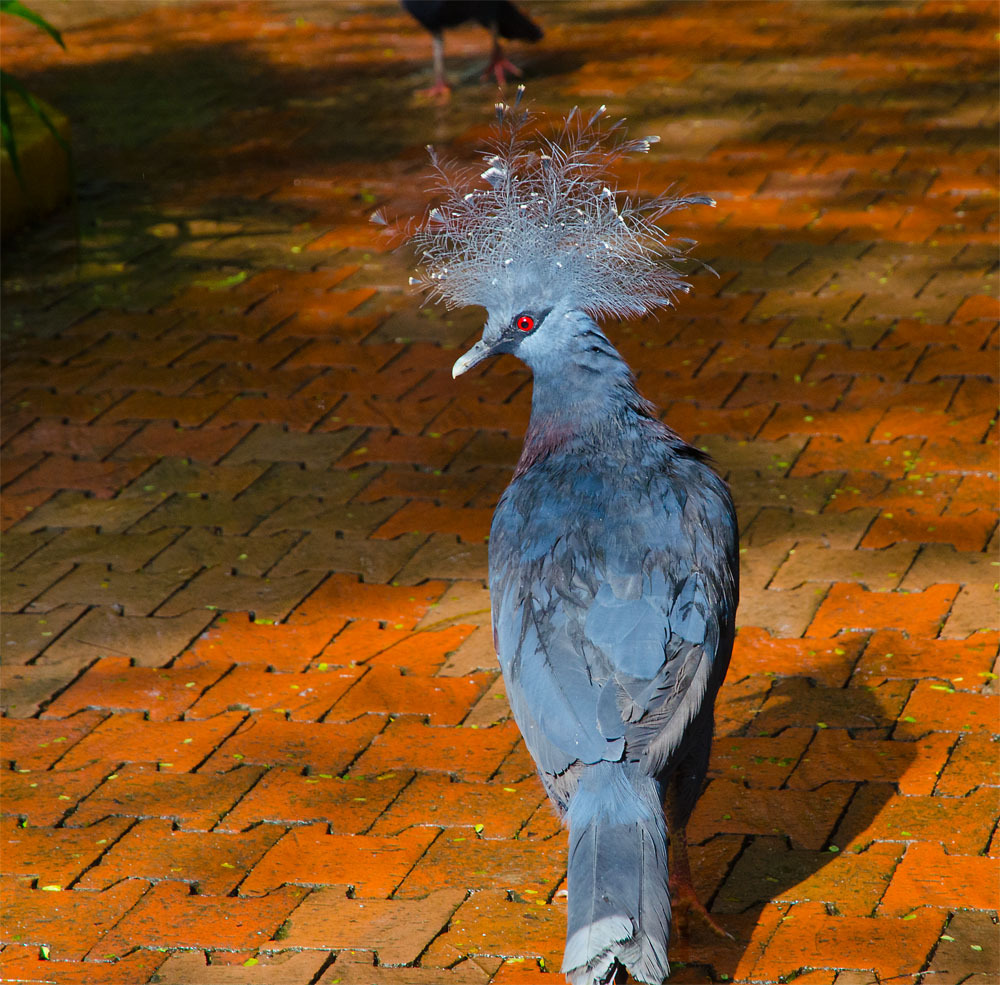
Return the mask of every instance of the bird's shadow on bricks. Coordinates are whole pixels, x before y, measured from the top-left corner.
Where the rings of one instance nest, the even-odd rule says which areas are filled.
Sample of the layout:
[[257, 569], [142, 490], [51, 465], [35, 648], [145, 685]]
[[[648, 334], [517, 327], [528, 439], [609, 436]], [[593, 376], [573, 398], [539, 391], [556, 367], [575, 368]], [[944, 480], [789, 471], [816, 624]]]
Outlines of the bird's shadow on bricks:
[[778, 910], [800, 901], [824, 902], [830, 916], [873, 914], [901, 850], [872, 851], [873, 837], [866, 834], [917, 755], [917, 742], [889, 741], [905, 697], [899, 688], [847, 687], [851, 672], [863, 649], [846, 648], [847, 665], [811, 664], [808, 677], [755, 674], [726, 684], [736, 695], [734, 704], [746, 708], [746, 724], [717, 738], [707, 786], [688, 827], [696, 887], [719, 923], [735, 938], [725, 941], [695, 918], [676, 928], [670, 951], [677, 981], [717, 982], [749, 977], [777, 923]]

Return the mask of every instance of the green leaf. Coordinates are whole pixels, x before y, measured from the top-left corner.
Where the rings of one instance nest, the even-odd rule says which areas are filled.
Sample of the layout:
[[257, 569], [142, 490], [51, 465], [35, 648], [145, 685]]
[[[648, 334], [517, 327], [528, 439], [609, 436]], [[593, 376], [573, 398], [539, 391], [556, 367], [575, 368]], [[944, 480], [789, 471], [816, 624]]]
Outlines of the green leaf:
[[[39, 102], [20, 82], [8, 73], [0, 70], [0, 90], [9, 88], [18, 93], [30, 109], [47, 128], [62, 149], [69, 155], [71, 149]], [[10, 130], [11, 121], [5, 92], [2, 101], [5, 112], [5, 129]]]
[[19, 183], [24, 184], [12, 126], [12, 122], [5, 87], [5, 79], [6, 73], [0, 72], [0, 146], [7, 150], [10, 157], [12, 166]]
[[203, 287], [213, 290], [221, 290], [238, 285], [245, 281], [249, 275], [247, 271], [240, 271], [232, 275], [218, 280], [197, 280], [194, 282], [195, 286]]
[[18, 0], [0, 0], [0, 13], [6, 13], [21, 17], [38, 27], [46, 33], [65, 50], [65, 45], [60, 32], [40, 15], [36, 12], [28, 8]]

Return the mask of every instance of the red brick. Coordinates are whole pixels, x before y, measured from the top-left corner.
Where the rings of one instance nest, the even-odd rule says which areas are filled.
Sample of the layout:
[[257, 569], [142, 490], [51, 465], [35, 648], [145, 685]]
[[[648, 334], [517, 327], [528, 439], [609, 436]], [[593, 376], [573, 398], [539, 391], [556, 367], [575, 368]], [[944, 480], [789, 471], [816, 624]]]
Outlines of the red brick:
[[414, 865], [438, 836], [437, 829], [414, 827], [394, 837], [379, 837], [350, 834], [329, 834], [325, 823], [294, 827], [278, 841], [256, 865], [241, 887], [241, 894], [248, 896], [262, 895], [283, 884], [311, 886], [335, 885], [354, 886], [354, 898], [387, 898], [393, 894]]
[[[223, 949], [255, 948], [265, 944], [305, 895], [305, 891], [296, 887], [283, 887], [264, 897], [252, 899], [190, 895], [188, 887], [184, 883], [164, 882], [152, 886], [147, 894], [102, 941], [99, 950], [102, 954], [126, 954], [136, 946], [149, 947]], [[132, 885], [132, 881], [125, 881], [124, 886]]]
[[485, 508], [463, 508], [443, 506], [431, 506], [426, 503], [413, 502], [405, 505], [371, 535], [375, 538], [390, 539], [409, 532], [431, 533], [436, 532], [457, 534], [462, 541], [484, 541], [488, 539], [493, 510]]
[[[1000, 743], [996, 737], [982, 732], [964, 733], [953, 750], [933, 792], [939, 796], [964, 797], [981, 785], [1000, 786]], [[984, 764], [988, 767], [985, 771]]]
[[[956, 415], [961, 417], [968, 416], [991, 410], [995, 404], [996, 383], [995, 379], [980, 379], [969, 377], [964, 377], [953, 399], [949, 405], [949, 409]], [[992, 471], [997, 470], [996, 451], [994, 446], [992, 461]], [[964, 437], [959, 434], [958, 438]]]
[[219, 715], [213, 719], [199, 722], [178, 721], [158, 722], [145, 720], [142, 713], [126, 712], [111, 715], [73, 747], [60, 762], [60, 768], [71, 769], [96, 763], [156, 763], [164, 772], [187, 772], [200, 763], [217, 744], [236, 729], [246, 716], [239, 712]]
[[546, 842], [531, 843], [526, 841], [484, 840], [467, 828], [450, 828], [443, 832], [407, 876], [397, 894], [397, 898], [420, 897], [440, 889], [457, 886], [472, 890], [489, 889], [502, 889], [529, 900], [549, 898], [564, 880], [566, 873], [566, 850], [564, 844], [557, 847]]
[[791, 789], [815, 789], [830, 781], [867, 781], [895, 783], [904, 795], [930, 795], [934, 789], [937, 779], [948, 758], [953, 741], [953, 736], [929, 734], [916, 741], [883, 741], [867, 739], [854, 739], [841, 729], [825, 729], [817, 732], [811, 745], [795, 768], [787, 784]]
[[[404, 434], [416, 434], [428, 429], [448, 403], [445, 398], [427, 399], [417, 402], [406, 400], [386, 400], [360, 393], [348, 393], [336, 408], [336, 412], [319, 425], [317, 431], [321, 433], [346, 427], [352, 429], [361, 427], [378, 429], [393, 428]], [[412, 462], [399, 462], [396, 466], [408, 464], [427, 467], [427, 463], [416, 460]], [[349, 455], [341, 464], [354, 467]], [[358, 442], [358, 448], [365, 442]]]
[[852, 784], [830, 783], [814, 791], [756, 789], [750, 797], [741, 784], [728, 780], [712, 780], [696, 806], [688, 827], [688, 840], [697, 843], [716, 833], [788, 836], [794, 846], [818, 850], [828, 841], [839, 818], [853, 791]]
[[491, 889], [474, 893], [460, 906], [450, 921], [447, 935], [435, 943], [447, 943], [459, 953], [496, 955], [508, 957], [529, 956], [544, 957], [549, 968], [560, 967], [565, 940], [565, 903], [550, 906], [544, 899], [529, 897], [522, 902], [510, 898], [504, 890]]
[[887, 729], [894, 724], [909, 695], [911, 687], [910, 682], [888, 682], [877, 688], [831, 688], [816, 686], [801, 678], [789, 678], [775, 682], [768, 693], [767, 698], [753, 720], [753, 728], [756, 734], [774, 734], [786, 727], [797, 726], [814, 728], [871, 729]]
[[[61, 456], [81, 456], [91, 459], [104, 459], [127, 440], [136, 431], [134, 427], [122, 425], [107, 425], [95, 424], [87, 425], [71, 424], [51, 419], [40, 419], [6, 443], [4, 449], [5, 456], [44, 453]], [[5, 474], [5, 482], [12, 477]]]
[[458, 725], [493, 680], [492, 675], [482, 674], [464, 677], [442, 677], [426, 678], [402, 673], [391, 667], [377, 666], [371, 668], [361, 681], [337, 702], [326, 717], [327, 721], [349, 720], [367, 712], [424, 715], [431, 725]]
[[[309, 767], [316, 771], [335, 775], [343, 772], [369, 744], [386, 723], [383, 715], [367, 714], [352, 722], [320, 723], [288, 721], [274, 713], [251, 714], [245, 722], [232, 736], [221, 743], [199, 769], [204, 772], [221, 772], [239, 764], [258, 764], [270, 767], [277, 765], [300, 768]], [[204, 723], [190, 723], [196, 725], [210, 723], [217, 719], [209, 719]]]
[[334, 574], [328, 578], [295, 609], [288, 621], [293, 624], [322, 615], [385, 620], [395, 628], [413, 628], [430, 606], [440, 598], [447, 585], [440, 581], [429, 581], [417, 587], [399, 586], [368, 585], [349, 575]]
[[752, 968], [753, 979], [776, 979], [780, 976], [788, 976], [805, 967], [824, 966], [866, 970], [886, 979], [911, 974], [914, 967], [921, 965], [933, 948], [944, 925], [945, 917], [931, 910], [917, 910], [915, 919], [908, 922], [885, 918], [829, 916], [823, 903], [804, 902], [794, 905], [776, 930], [760, 960]]
[[46, 892], [40, 889], [26, 889], [19, 880], [3, 876], [5, 905], [4, 922], [4, 943], [16, 942], [49, 948], [52, 960], [81, 960], [95, 947], [102, 955], [108, 946], [108, 932], [140, 899], [149, 887], [147, 883], [137, 880], [121, 883], [102, 893], [75, 891]]
[[311, 340], [294, 353], [284, 364], [286, 368], [293, 369], [304, 366], [359, 368], [367, 373], [375, 373], [388, 363], [405, 348], [401, 344], [381, 343], [354, 343], [338, 339]]
[[109, 499], [153, 464], [153, 458], [136, 458], [125, 461], [107, 461], [79, 460], [61, 455], [50, 455], [40, 464], [22, 475], [7, 488], [10, 495], [22, 495], [38, 491], [54, 491], [70, 489], [85, 491], [99, 498]]
[[921, 736], [932, 730], [936, 732], [986, 732], [992, 734], [1000, 734], [1000, 694], [973, 694], [963, 690], [954, 690], [953, 685], [945, 681], [923, 680], [917, 682], [906, 705], [902, 711], [896, 731], [899, 736]]
[[843, 471], [847, 468], [857, 471], [870, 471], [889, 477], [902, 478], [915, 459], [922, 443], [917, 440], [900, 440], [887, 445], [849, 443], [832, 436], [821, 435], [812, 438], [792, 467], [790, 475], [811, 475], [826, 471]]
[[426, 725], [410, 717], [401, 717], [390, 722], [353, 766], [354, 771], [371, 774], [418, 765], [421, 771], [449, 773], [463, 780], [487, 780], [494, 774], [517, 739], [518, 733], [515, 725], [511, 722], [488, 729], [463, 728], [459, 730]]
[[[84, 826], [108, 816], [167, 818], [186, 830], [208, 830], [261, 778], [262, 770], [257, 767], [242, 766], [222, 775], [161, 772], [151, 765], [129, 764], [109, 775], [105, 783], [83, 800], [65, 823], [70, 826]], [[61, 773], [39, 774], [39, 787], [49, 777], [55, 778], [68, 775]], [[102, 776], [87, 789], [98, 786]]]
[[116, 452], [116, 457], [127, 458], [149, 456], [186, 457], [197, 462], [216, 463], [235, 447], [250, 431], [251, 425], [238, 424], [225, 427], [182, 427], [166, 421], [150, 421], [139, 430], [123, 445]]
[[919, 456], [914, 463], [914, 467], [936, 472], [940, 471], [970, 473], [987, 473], [995, 475], [998, 469], [997, 450], [996, 445], [984, 443], [968, 443], [954, 439], [946, 442], [929, 442], [924, 445]]
[[[64, 770], [37, 772], [9, 773], [4, 775], [2, 804], [0, 810], [4, 816], [16, 816], [26, 819], [29, 824], [40, 826], [52, 826], [61, 820], [86, 795], [101, 784], [108, 772], [107, 764], [99, 764], [76, 770]], [[99, 816], [104, 817], [108, 811]]]
[[102, 563], [83, 562], [43, 593], [33, 599], [32, 607], [35, 612], [67, 604], [87, 603], [91, 605], [114, 607], [124, 616], [149, 616], [166, 599], [176, 591], [181, 579], [169, 574], [155, 574], [145, 571], [120, 571]]
[[815, 734], [812, 729], [789, 728], [776, 737], [716, 737], [713, 742], [708, 777], [739, 781], [750, 787], [778, 788], [784, 786], [794, 768], [798, 773], [797, 764]]
[[873, 913], [904, 850], [903, 846], [891, 843], [876, 843], [863, 852], [820, 852], [789, 849], [782, 838], [760, 837], [753, 840], [742, 853], [719, 892], [714, 908], [718, 912], [740, 912], [752, 905], [774, 900], [780, 902], [823, 901], [842, 916], [868, 916]]
[[328, 666], [346, 666], [369, 661], [390, 647], [412, 638], [419, 640], [419, 636], [413, 638], [407, 629], [403, 629], [401, 622], [395, 625], [401, 628], [390, 628], [380, 620], [364, 618], [358, 618], [345, 623], [344, 627], [322, 651], [312, 664], [313, 668]]
[[977, 633], [966, 640], [948, 640], [911, 637], [900, 631], [879, 631], [872, 635], [854, 672], [852, 683], [876, 685], [886, 680], [936, 678], [941, 682], [950, 682], [960, 691], [975, 689], [983, 684], [995, 659], [1000, 640], [1000, 632]]
[[958, 585], [937, 585], [920, 592], [869, 592], [855, 584], [834, 584], [831, 588], [809, 627], [810, 636], [830, 637], [842, 630], [858, 631], [896, 628], [907, 631], [911, 636], [936, 637], [958, 591]]
[[870, 439], [875, 442], [891, 442], [902, 436], [925, 436], [936, 441], [951, 441], [958, 436], [977, 443], [983, 441], [993, 416], [992, 412], [982, 410], [972, 415], [962, 416], [940, 410], [920, 410], [906, 406], [896, 406], [887, 410], [877, 423]]
[[[437, 673], [446, 662], [476, 630], [475, 626], [454, 625], [439, 629], [409, 634], [399, 641], [377, 653], [365, 662], [371, 667], [392, 667], [406, 674], [431, 676]], [[325, 652], [333, 653], [338, 638]], [[365, 622], [357, 619], [352, 626]]]
[[411, 963], [425, 950], [428, 944], [446, 925], [462, 899], [462, 890], [448, 889], [434, 893], [422, 900], [353, 900], [336, 890], [322, 890], [314, 892], [293, 913], [282, 941], [285, 947], [354, 949], [375, 950], [381, 964], [394, 965]]
[[[241, 834], [224, 834], [174, 830], [172, 820], [156, 818], [139, 822], [104, 855], [99, 864], [86, 872], [75, 888], [100, 891], [124, 879], [141, 878], [152, 882], [181, 881], [194, 885], [199, 896], [229, 896], [282, 833], [282, 829], [272, 825], [261, 825]], [[96, 830], [94, 825], [85, 831]]]
[[[405, 772], [383, 774], [375, 778], [343, 777], [314, 772], [306, 776], [283, 767], [277, 766], [267, 770], [260, 780], [220, 822], [217, 831], [240, 831], [260, 822], [291, 825], [323, 821], [330, 824], [335, 834], [359, 834], [368, 830], [411, 779], [413, 773]], [[205, 773], [204, 778], [215, 783], [215, 778]]]
[[396, 434], [384, 429], [372, 429], [339, 462], [342, 467], [355, 468], [361, 464], [370, 462], [403, 463], [416, 463], [438, 469], [444, 469], [467, 443], [471, 435], [467, 430], [449, 429], [446, 434], [436, 431], [427, 435]]
[[419, 774], [381, 814], [372, 830], [376, 833], [395, 833], [414, 823], [428, 823], [451, 828], [466, 826], [469, 830], [465, 833], [471, 838], [473, 828], [482, 824], [479, 836], [488, 840], [514, 838], [541, 803], [544, 797], [540, 784], [532, 780], [514, 785], [497, 782], [462, 782], [431, 774]]
[[226, 710], [244, 710], [285, 714], [293, 721], [318, 721], [357, 680], [364, 671], [360, 669], [345, 669], [301, 674], [275, 673], [239, 666], [208, 690], [186, 714], [187, 719], [210, 718]]
[[0, 955], [0, 974], [4, 981], [19, 982], [55, 982], [59, 985], [93, 985], [98, 982], [102, 985], [134, 985], [138, 982], [148, 982], [167, 957], [164, 952], [137, 950], [116, 961], [56, 961], [42, 958], [38, 947], [19, 945], [8, 945]]
[[200, 985], [272, 985], [276, 982], [286, 985], [305, 985], [317, 980], [330, 957], [325, 951], [250, 952], [246, 951], [175, 951], [159, 969], [156, 978], [158, 985], [186, 985], [196, 982]]
[[[92, 421], [116, 401], [117, 397], [108, 393], [83, 395], [66, 392], [55, 393], [43, 388], [27, 388], [16, 393], [16, 409], [27, 411], [36, 416], [60, 418], [70, 424], [84, 424]], [[112, 412], [113, 419], [102, 421], [102, 424], [119, 422], [122, 418], [114, 417]], [[4, 417], [8, 412], [9, 404], [5, 404]]]
[[299, 617], [294, 623], [284, 622], [276, 625], [253, 622], [236, 616], [219, 618], [215, 624], [196, 641], [190, 652], [196, 658], [212, 662], [229, 662], [256, 668], [272, 668], [276, 671], [287, 672], [301, 671], [307, 667], [310, 661], [336, 633], [346, 625], [346, 620], [339, 617], [325, 617], [318, 612], [314, 618]]
[[[830, 410], [838, 403], [848, 386], [847, 380], [833, 378], [821, 381], [790, 378], [764, 373], [747, 373], [738, 387], [724, 402], [729, 408], [767, 406], [775, 402], [822, 410]], [[803, 414], [810, 413], [804, 409]]]
[[295, 431], [307, 432], [336, 406], [336, 398], [324, 398], [320, 396], [300, 397], [261, 397], [236, 395], [212, 417], [212, 427], [226, 427], [233, 424], [256, 423], [260, 424], [279, 423]]
[[49, 768], [70, 748], [81, 738], [92, 730], [105, 716], [97, 711], [82, 713], [58, 722], [44, 721], [35, 718], [23, 719], [0, 718], [0, 754], [4, 760], [11, 760], [17, 769], [39, 770]]
[[920, 384], [900, 380], [884, 381], [878, 376], [855, 376], [851, 382], [850, 387], [838, 405], [842, 408], [857, 409], [868, 407], [880, 407], [885, 409], [906, 408], [922, 412], [930, 410], [942, 411], [947, 408], [957, 388], [957, 382], [951, 378]]
[[121, 819], [108, 819], [84, 829], [53, 828], [22, 826], [13, 817], [0, 822], [0, 840], [2, 838], [5, 874], [19, 877], [31, 876], [37, 879], [37, 888], [54, 887], [65, 889], [103, 854], [109, 845], [118, 840], [130, 823]]
[[921, 906], [950, 908], [952, 900], [961, 900], [963, 908], [993, 910], [996, 906], [996, 887], [1000, 878], [1000, 858], [946, 854], [942, 846], [916, 843], [908, 846], [902, 861], [893, 874], [891, 882], [878, 908], [879, 915], [902, 916]]
[[957, 322], [970, 321], [977, 318], [988, 318], [995, 322], [1000, 316], [1000, 301], [986, 294], [975, 294], [966, 298], [958, 307], [955, 314], [951, 316], [951, 321]]
[[845, 684], [868, 637], [860, 633], [841, 633], [834, 639], [817, 639], [810, 637], [794, 639], [771, 636], [767, 631], [751, 626], [741, 626], [733, 650], [733, 658], [725, 679], [732, 684], [750, 674], [775, 674], [783, 676], [809, 677], [830, 687], [839, 687]]
[[967, 516], [974, 511], [989, 511], [996, 512], [997, 490], [997, 481], [994, 476], [980, 475], [965, 475], [959, 484], [946, 510], [947, 515]]
[[464, 475], [442, 473], [437, 470], [430, 472], [420, 471], [405, 467], [396, 466], [385, 469], [356, 497], [362, 502], [374, 502], [386, 498], [429, 500], [439, 504], [457, 508], [466, 505], [486, 484], [488, 476], [472, 473]]
[[0, 504], [0, 530], [6, 531], [23, 520], [36, 509], [52, 497], [52, 489], [36, 489], [35, 492], [15, 494], [5, 492]]
[[228, 668], [228, 664], [187, 661], [171, 668], [153, 668], [131, 667], [129, 657], [107, 657], [99, 660], [42, 712], [42, 718], [65, 718], [82, 709], [98, 708], [119, 711], [146, 711], [149, 721], [162, 721], [179, 718], [197, 699], [200, 694], [214, 683]]
[[166, 396], [150, 393], [137, 392], [125, 398], [107, 413], [101, 421], [106, 424], [115, 424], [127, 421], [152, 420], [164, 420], [173, 422], [183, 427], [196, 427], [204, 423], [232, 398], [228, 395], [222, 394], [200, 397]]
[[870, 782], [862, 787], [852, 801], [834, 838], [839, 847], [855, 850], [875, 841], [918, 842], [943, 845], [950, 854], [973, 856], [986, 850], [995, 821], [996, 790], [984, 786], [963, 798], [932, 796], [896, 796], [890, 787]]
[[950, 543], [959, 551], [981, 551], [984, 547], [997, 523], [995, 513], [985, 510], [958, 517], [894, 512], [881, 514], [866, 534], [862, 542], [863, 547], [878, 548], [906, 541], [920, 543]]
[[757, 437], [764, 440], [776, 440], [791, 434], [824, 435], [836, 436], [847, 442], [862, 443], [866, 441], [881, 416], [876, 409], [862, 409], [854, 411], [824, 411], [818, 410], [808, 413], [798, 408], [780, 407], [762, 428]]

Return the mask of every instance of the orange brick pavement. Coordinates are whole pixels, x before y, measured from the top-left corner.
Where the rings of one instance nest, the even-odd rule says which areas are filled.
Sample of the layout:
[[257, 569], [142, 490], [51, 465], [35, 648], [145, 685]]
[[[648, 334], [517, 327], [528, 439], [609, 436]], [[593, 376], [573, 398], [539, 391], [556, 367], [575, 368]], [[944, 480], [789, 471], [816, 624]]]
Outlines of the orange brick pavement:
[[[473, 27], [448, 37], [455, 96], [446, 109], [421, 104], [412, 93], [429, 80], [429, 40], [394, 3], [35, 3], [66, 30], [66, 53], [29, 27], [4, 23], [3, 63], [73, 121], [79, 201], [4, 248], [2, 945], [0, 976], [14, 982], [317, 985], [519, 985], [560, 980], [566, 846], [510, 717], [491, 644], [484, 573], [489, 515], [517, 456], [530, 385], [521, 365], [502, 360], [453, 383], [449, 365], [482, 325], [477, 313], [421, 309], [405, 288], [407, 267], [366, 221], [376, 204], [398, 215], [422, 208], [426, 143], [467, 159], [483, 133], [495, 92], [476, 81], [486, 35]], [[623, 186], [711, 193], [719, 207], [671, 217], [719, 276], [694, 268], [695, 293], [671, 316], [608, 327], [669, 423], [712, 453], [732, 485], [742, 524], [743, 592], [736, 656], [720, 698], [710, 781], [690, 824], [695, 881], [732, 942], [691, 931], [673, 941], [674, 982], [997, 985], [997, 938], [997, 302], [996, 5], [989, 3], [532, 3], [546, 39], [520, 51], [534, 105], [551, 114], [602, 102], [663, 142], [621, 174]]]

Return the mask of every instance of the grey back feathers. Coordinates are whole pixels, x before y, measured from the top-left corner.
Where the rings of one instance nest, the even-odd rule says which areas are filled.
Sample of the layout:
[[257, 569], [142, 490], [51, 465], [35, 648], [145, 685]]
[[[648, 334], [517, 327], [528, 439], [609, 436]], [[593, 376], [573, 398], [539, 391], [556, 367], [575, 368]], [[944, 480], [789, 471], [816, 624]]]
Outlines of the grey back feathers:
[[659, 137], [626, 138], [623, 121], [606, 124], [604, 106], [588, 118], [574, 108], [553, 135], [530, 134], [531, 115], [519, 106], [522, 88], [514, 105], [497, 104], [493, 138], [482, 155], [485, 168], [452, 170], [431, 150], [442, 199], [410, 236], [422, 264], [412, 281], [450, 306], [479, 305], [489, 308], [529, 297], [538, 305], [564, 302], [595, 317], [641, 315], [672, 303], [675, 296], [689, 287], [669, 263], [682, 256], [688, 244], [673, 241], [656, 221], [681, 206], [715, 203], [706, 196], [673, 197], [665, 195], [641, 201], [619, 195], [611, 175], [612, 166], [625, 155], [646, 152]]

